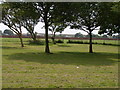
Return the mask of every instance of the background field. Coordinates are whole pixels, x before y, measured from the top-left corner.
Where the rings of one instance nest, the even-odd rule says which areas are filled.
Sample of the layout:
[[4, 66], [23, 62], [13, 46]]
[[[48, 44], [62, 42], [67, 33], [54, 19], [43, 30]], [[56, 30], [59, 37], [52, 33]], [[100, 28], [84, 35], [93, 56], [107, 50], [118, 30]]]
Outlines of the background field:
[[[102, 43], [112, 44], [116, 44], [116, 45], [120, 44], [118, 40], [92, 40], [93, 42]], [[19, 38], [4, 38], [0, 39], [4, 42], [2, 42], [3, 44], [6, 43], [4, 44], [9, 43], [14, 43], [12, 42], [16, 43], [19, 43]], [[28, 41], [33, 39], [27, 38], [23, 38], [24, 44], [28, 44]], [[78, 40], [74, 40], [74, 41], [78, 41], [89, 42], [89, 40], [85, 40], [79, 39]], [[71, 39], [60, 39], [66, 43], [68, 40], [73, 40]], [[43, 39], [37, 39], [40, 40], [45, 40]], [[52, 40], [50, 39], [49, 39], [50, 41]], [[57, 38], [56, 40], [58, 40]]]
[[[67, 43], [62, 44], [50, 45], [50, 49], [53, 54], [45, 54], [44, 51], [44, 46], [34, 45], [28, 45], [28, 40], [30, 39], [24, 39], [25, 47], [21, 48], [19, 44], [19, 39], [13, 38], [3, 38], [2, 43], [2, 56], [3, 54], [2, 61], [2, 66], [3, 88], [114, 88], [118, 87], [118, 47], [116, 46], [102, 45], [93, 45], [93, 50], [96, 52], [92, 54], [88, 53], [88, 49], [89, 45], [87, 44], [65, 44]], [[119, 42], [117, 41], [107, 41], [107, 39], [106, 42], [113, 43]], [[102, 41], [98, 40], [100, 41], [98, 42], [104, 42]]]

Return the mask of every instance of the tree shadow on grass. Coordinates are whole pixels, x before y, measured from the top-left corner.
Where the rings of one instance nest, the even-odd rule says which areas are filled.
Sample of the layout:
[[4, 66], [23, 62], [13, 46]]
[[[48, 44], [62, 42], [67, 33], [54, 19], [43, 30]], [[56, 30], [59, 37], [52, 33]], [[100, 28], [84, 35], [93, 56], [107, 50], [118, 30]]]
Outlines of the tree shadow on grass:
[[60, 47], [72, 47], [69, 45], [57, 45]]
[[0, 48], [5, 49], [19, 49], [21, 47], [17, 48], [19, 47], [13, 47], [4, 46], [0, 47]]
[[18, 53], [8, 56], [9, 60], [25, 60], [27, 62], [36, 62], [44, 64], [58, 64], [73, 65], [80, 65], [95, 66], [99, 66], [110, 65], [118, 63], [118, 56], [117, 54], [109, 53], [91, 53], [93, 54], [89, 53], [73, 52], [61, 52], [52, 54], [38, 53], [28, 52], [30, 53]]

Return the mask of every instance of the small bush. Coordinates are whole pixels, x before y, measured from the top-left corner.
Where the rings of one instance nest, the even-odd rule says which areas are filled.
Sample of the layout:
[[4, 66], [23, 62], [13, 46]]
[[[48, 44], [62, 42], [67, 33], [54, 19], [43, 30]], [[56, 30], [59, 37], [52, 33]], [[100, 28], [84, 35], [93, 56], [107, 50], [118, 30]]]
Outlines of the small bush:
[[61, 40], [57, 40], [56, 43], [65, 43]]
[[44, 41], [40, 40], [32, 41], [34, 40], [29, 40], [29, 45], [44, 45]]
[[67, 44], [68, 43], [72, 43], [77, 44], [83, 44], [85, 42], [81, 41], [76, 41], [68, 40]]

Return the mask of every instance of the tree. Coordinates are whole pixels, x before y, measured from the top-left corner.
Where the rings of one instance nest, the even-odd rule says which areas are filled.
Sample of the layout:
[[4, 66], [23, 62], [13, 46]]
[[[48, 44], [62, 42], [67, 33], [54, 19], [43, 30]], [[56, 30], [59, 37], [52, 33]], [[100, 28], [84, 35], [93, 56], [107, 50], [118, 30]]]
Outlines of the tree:
[[49, 31], [53, 32], [52, 33], [52, 40], [54, 44], [56, 44], [55, 40], [55, 36], [56, 32], [62, 32], [67, 26], [67, 25], [60, 23], [55, 23], [55, 22], [51, 24], [49, 28]]
[[31, 37], [34, 41], [36, 41], [36, 37], [37, 39], [36, 34], [34, 31], [35, 26], [36, 26], [39, 21], [40, 15], [38, 11], [37, 12], [37, 7], [36, 3], [32, 2], [25, 2], [21, 4], [23, 5], [19, 7], [21, 11], [19, 12], [22, 18], [21, 17], [22, 25], [25, 29], [26, 27], [26, 30], [30, 33]]
[[92, 44], [92, 32], [93, 30], [97, 30], [97, 29], [99, 26], [98, 22], [99, 14], [98, 12], [99, 10], [98, 4], [99, 5], [98, 3], [94, 3], [93, 1], [93, 3], [88, 2], [84, 3], [78, 3], [76, 4], [75, 2], [75, 6], [73, 8], [77, 9], [73, 12], [75, 12], [74, 15], [77, 19], [74, 19], [77, 21], [73, 21], [70, 26], [71, 26], [72, 30], [73, 28], [82, 30], [88, 33], [89, 35], [89, 44], [90, 42], [89, 47], [89, 53], [93, 53]]
[[12, 8], [15, 4], [17, 7], [17, 4], [13, 3], [9, 3], [5, 2], [7, 3], [3, 3], [2, 14], [2, 23], [3, 23], [9, 27], [13, 32], [17, 34], [19, 38], [21, 43], [21, 47], [25, 47], [24, 46], [22, 38], [22, 25], [21, 18], [18, 13], [17, 15], [16, 13], [21, 10], [18, 8], [19, 9], [13, 8]]
[[75, 37], [84, 37], [83, 34], [79, 33], [77, 33], [76, 32]]
[[11, 30], [7, 29], [5, 30], [4, 30], [3, 34], [6, 35], [13, 36], [14, 34]]
[[108, 35], [112, 35], [116, 33], [120, 33], [120, 22], [119, 24], [120, 18], [119, 19], [120, 14], [119, 9], [120, 11], [119, 5], [120, 7], [120, 2], [112, 3], [114, 2], [110, 2], [108, 3], [100, 3], [100, 20], [99, 21], [100, 25], [100, 29], [99, 34], [102, 34], [107, 33]]
[[20, 10], [16, 12], [17, 16], [18, 14], [21, 20], [21, 23], [24, 28], [26, 28], [26, 30], [30, 33], [31, 37], [35, 42], [36, 40], [36, 35], [34, 31], [34, 27], [36, 26], [39, 21], [40, 16], [38, 10], [37, 12], [37, 7], [36, 3], [32, 2], [24, 2], [20, 3], [14, 3], [14, 5], [12, 5], [12, 8]]
[[67, 22], [65, 18], [69, 17], [65, 15], [66, 13], [64, 12], [69, 11], [65, 9], [69, 7], [69, 4], [67, 3], [61, 3], [47, 2], [39, 2], [38, 4], [37, 2], [37, 7], [40, 14], [41, 19], [40, 17], [41, 22], [44, 22], [45, 24], [45, 44], [46, 42], [45, 47], [45, 53], [50, 53], [49, 45], [48, 40], [48, 34], [49, 26], [52, 25], [53, 22], [54, 24], [53, 19], [57, 17], [58, 18], [54, 20], [56, 20], [55, 23], [57, 22], [61, 22], [59, 23], [63, 22]]
[[40, 15], [40, 19], [43, 23], [44, 21], [45, 27], [45, 53], [50, 53], [49, 45], [48, 36], [48, 32], [49, 22], [51, 18], [51, 14], [53, 10], [53, 3], [41, 2], [37, 2], [39, 3], [36, 3], [38, 10], [38, 11]]
[[55, 36], [56, 32], [58, 32], [62, 33], [63, 30], [68, 26], [69, 26], [70, 21], [72, 20], [73, 16], [71, 16], [72, 14], [71, 15], [72, 12], [70, 10], [73, 4], [68, 2], [66, 3], [55, 3], [54, 6], [54, 11], [52, 15], [52, 18], [50, 20], [51, 23], [49, 25], [49, 29], [52, 33], [53, 37], [52, 35], [52, 40], [55, 45]]

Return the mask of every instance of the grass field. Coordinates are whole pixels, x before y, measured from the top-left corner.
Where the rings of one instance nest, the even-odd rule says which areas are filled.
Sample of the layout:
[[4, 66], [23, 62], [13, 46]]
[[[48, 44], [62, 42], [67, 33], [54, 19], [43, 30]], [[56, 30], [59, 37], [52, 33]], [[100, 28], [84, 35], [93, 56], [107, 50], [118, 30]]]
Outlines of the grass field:
[[[97, 43], [107, 43], [107, 44], [120, 44], [118, 40], [93, 40], [93, 42], [97, 42]], [[11, 43], [14, 42], [14, 43], [19, 43], [19, 39], [18, 38], [12, 38], [10, 39], [10, 38], [4, 38], [2, 40], [3, 41], [3, 44], [5, 43], [6, 44], [6, 43]], [[23, 39], [25, 44], [27, 44], [28, 40], [31, 40], [30, 38], [25, 38]], [[83, 41], [83, 42], [89, 42], [89, 40], [81, 40], [81, 39], [79, 41]], [[62, 39], [66, 43], [68, 40], [65, 39]], [[40, 41], [41, 39], [39, 39]], [[78, 40], [75, 40], [78, 41]], [[12, 41], [12, 42], [11, 42]]]
[[93, 45], [93, 50], [96, 52], [92, 54], [88, 53], [88, 46], [90, 45], [84, 44], [62, 44], [50, 45], [50, 49], [53, 54], [45, 54], [44, 51], [44, 46], [27, 45], [27, 40], [29, 39], [24, 39], [24, 43], [26, 44], [24, 48], [21, 48], [19, 44], [19, 39], [12, 38], [14, 39], [3, 38], [2, 47], [2, 70], [3, 88], [117, 88], [118, 86], [118, 47], [116, 46]]

